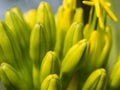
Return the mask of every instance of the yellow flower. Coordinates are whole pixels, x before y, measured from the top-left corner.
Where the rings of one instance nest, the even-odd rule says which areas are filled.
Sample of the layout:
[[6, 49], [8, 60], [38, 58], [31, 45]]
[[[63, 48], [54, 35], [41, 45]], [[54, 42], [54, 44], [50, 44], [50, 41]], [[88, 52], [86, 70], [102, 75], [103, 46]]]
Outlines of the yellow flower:
[[101, 27], [103, 28], [104, 26], [103, 18], [102, 13], [103, 9], [113, 21], [117, 22], [118, 20], [116, 16], [114, 14], [110, 8], [111, 4], [110, 3], [105, 1], [106, 0], [92, 0], [88, 1], [84, 0], [83, 3], [87, 5], [94, 6], [95, 8], [96, 14], [98, 18], [100, 26]]

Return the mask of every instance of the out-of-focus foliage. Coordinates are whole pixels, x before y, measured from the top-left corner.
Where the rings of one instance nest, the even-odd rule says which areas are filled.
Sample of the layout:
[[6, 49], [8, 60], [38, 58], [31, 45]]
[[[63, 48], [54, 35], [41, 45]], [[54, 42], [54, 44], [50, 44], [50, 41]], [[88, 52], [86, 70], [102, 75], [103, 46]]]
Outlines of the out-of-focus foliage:
[[119, 48], [120, 44], [120, 27], [119, 29], [120, 25], [120, 10], [119, 12], [120, 8], [119, 5], [120, 7], [120, 0], [107, 0], [111, 3], [111, 7], [113, 11], [117, 17], [118, 18], [118, 22], [113, 22], [112, 20], [108, 20], [109, 24], [110, 25], [112, 29], [113, 39], [113, 44], [111, 54], [110, 56], [109, 67], [110, 65], [109, 69], [111, 69], [114, 64], [119, 52], [120, 52], [120, 46]]

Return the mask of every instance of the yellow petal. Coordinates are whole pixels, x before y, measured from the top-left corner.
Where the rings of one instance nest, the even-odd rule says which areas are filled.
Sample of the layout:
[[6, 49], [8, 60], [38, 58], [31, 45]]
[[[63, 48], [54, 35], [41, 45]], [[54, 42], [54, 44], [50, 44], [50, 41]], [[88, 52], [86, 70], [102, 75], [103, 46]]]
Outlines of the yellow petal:
[[112, 11], [106, 4], [103, 0], [99, 0], [100, 3], [103, 8], [112, 19], [116, 22], [119, 20], [117, 18]]
[[93, 6], [95, 3], [91, 1], [82, 1], [82, 3], [88, 5]]

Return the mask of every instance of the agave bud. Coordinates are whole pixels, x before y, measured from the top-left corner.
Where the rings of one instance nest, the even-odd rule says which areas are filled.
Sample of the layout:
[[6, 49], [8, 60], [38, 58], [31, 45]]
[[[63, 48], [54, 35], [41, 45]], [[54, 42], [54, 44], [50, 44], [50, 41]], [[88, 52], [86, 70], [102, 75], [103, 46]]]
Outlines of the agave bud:
[[[26, 62], [26, 66], [28, 66], [28, 68], [31, 68], [31, 62], [29, 62], [29, 52], [28, 54], [29, 48], [29, 43], [30, 39], [29, 41], [30, 37], [29, 39], [30, 35], [30, 29], [25, 21], [23, 17], [22, 11], [17, 7], [15, 7], [11, 8], [12, 9], [6, 11], [5, 16], [5, 22], [11, 30], [13, 32], [14, 38], [15, 40], [16, 38], [17, 44], [18, 44], [21, 51], [22, 51], [22, 58], [21, 62], [23, 60], [25, 64]], [[16, 53], [14, 54], [19, 55], [21, 54]], [[19, 57], [20, 58], [21, 56], [19, 56]]]
[[61, 82], [59, 77], [55, 74], [50, 74], [52, 75], [48, 75], [44, 80], [42, 83], [41, 88], [41, 90], [62, 90]]
[[97, 65], [100, 66], [100, 64], [104, 66], [106, 66], [106, 65], [108, 61], [109, 55], [111, 50], [112, 44], [112, 32], [110, 27], [106, 27], [105, 30], [105, 34], [104, 39], [105, 43], [103, 47], [103, 50], [101, 54], [100, 59]]
[[33, 64], [32, 72], [33, 84], [35, 90], [39, 90], [40, 86], [39, 88], [40, 84], [40, 76], [39, 78], [40, 73], [38, 68], [39, 67]]
[[16, 7], [12, 7], [11, 10], [13, 12], [20, 18], [24, 21], [23, 14], [19, 7], [15, 6]]
[[24, 14], [24, 18], [28, 25], [31, 29], [33, 28], [36, 22], [36, 20], [37, 10], [35, 9], [30, 9], [29, 11]]
[[2, 61], [0, 62], [5, 62], [9, 63], [14, 66], [17, 66], [15, 64], [17, 63], [13, 60], [15, 60], [14, 52], [9, 38], [7, 35], [6, 30], [4, 27], [2, 22], [0, 22], [0, 48], [1, 50], [0, 51], [1, 55], [0, 56]]
[[86, 66], [86, 71], [90, 73], [92, 71], [96, 69], [101, 67], [105, 67], [108, 60], [109, 55], [111, 48], [112, 43], [111, 45], [112, 40], [111, 31], [109, 27], [106, 27], [105, 30], [101, 29], [95, 30], [91, 33], [91, 35], [89, 39], [89, 45], [90, 43], [89, 48], [89, 49], [87, 54], [85, 58], [84, 56], [84, 61], [80, 67], [84, 66], [83, 67], [84, 69]]
[[16, 36], [16, 38], [19, 42], [19, 44], [21, 48], [21, 51], [22, 49], [25, 54], [28, 50], [30, 48], [28, 47], [29, 43], [29, 41], [30, 31], [26, 23], [21, 15], [22, 14], [17, 12], [14, 10], [15, 9], [6, 11], [5, 16], [5, 21], [10, 29], [13, 31]]
[[83, 18], [83, 8], [79, 7], [81, 8], [76, 8], [75, 10], [74, 19], [73, 17], [73, 22], [78, 22], [83, 24], [84, 23]]
[[82, 39], [84, 40], [81, 40], [77, 43], [71, 47], [65, 56], [62, 62], [61, 66], [60, 77], [62, 81], [64, 86], [62, 87], [65, 89], [69, 81], [69, 80], [76, 70], [77, 70], [80, 63], [80, 60], [82, 60], [82, 56], [83, 56], [86, 49], [87, 43], [86, 39]]
[[[75, 9], [67, 8], [64, 7], [64, 4], [62, 7], [61, 5], [58, 9], [56, 16], [56, 27], [57, 25], [56, 39], [55, 52], [60, 56], [58, 57], [62, 57], [62, 52], [64, 51], [62, 51], [64, 39], [65, 37], [65, 35], [73, 21], [74, 13]], [[71, 2], [73, 1], [71, 0], [70, 0]]]
[[46, 30], [43, 25], [42, 25], [38, 23], [34, 26], [34, 27], [31, 33], [30, 40], [30, 50], [29, 54], [30, 52], [30, 57], [33, 63], [33, 78], [34, 84], [36, 88], [39, 88], [39, 79], [40, 81], [39, 77], [39, 73], [40, 67], [42, 60], [48, 49], [48, 45], [47, 47], [48, 44]]
[[23, 82], [20, 76], [20, 73], [14, 68], [10, 65], [6, 63], [2, 63], [0, 67], [0, 71], [1, 79], [3, 83], [6, 87], [8, 90], [10, 89], [13, 90], [21, 90], [26, 89], [27, 90], [28, 87], [27, 86], [25, 83], [24, 84], [20, 84], [24, 82], [24, 81]]
[[34, 27], [31, 33], [30, 40], [30, 55], [31, 59], [33, 62], [35, 64], [39, 66], [40, 65], [43, 58], [48, 49], [48, 45], [47, 47], [48, 43], [47, 39], [48, 39], [46, 32], [47, 32], [43, 25], [38, 23], [34, 26]]
[[94, 71], [93, 71], [87, 79], [82, 89], [83, 90], [103, 90], [106, 79], [106, 73], [105, 69], [101, 68], [102, 69], [98, 69]]
[[110, 73], [109, 82], [108, 81], [109, 86], [109, 90], [119, 90], [120, 86], [119, 84], [120, 80], [120, 54], [117, 60]]
[[[17, 68], [22, 66], [23, 62], [22, 61], [22, 54], [20, 48], [18, 44], [18, 42], [14, 34], [8, 27], [5, 23], [1, 21], [0, 24], [0, 29], [1, 27], [0, 32], [0, 38], [1, 36], [0, 41], [0, 51], [1, 55], [0, 56], [2, 61], [0, 62], [6, 62], [12, 65]], [[18, 60], [17, 62], [15, 61]], [[19, 65], [20, 64], [22, 65]]]
[[66, 8], [75, 9], [76, 7], [76, 0], [63, 0], [63, 6]]
[[69, 49], [70, 48], [80, 40], [83, 38], [82, 29], [83, 25], [79, 23], [75, 22], [70, 26], [70, 27], [65, 36], [64, 44], [63, 51], [63, 56], [65, 56], [65, 55]]
[[42, 24], [44, 26], [48, 33], [48, 40], [50, 44], [49, 49], [49, 50], [53, 50], [54, 48], [55, 43], [56, 31], [55, 23], [54, 16], [52, 12], [51, 8], [47, 2], [41, 2], [37, 10], [37, 22]]
[[41, 65], [40, 72], [40, 82], [41, 82], [50, 74], [55, 74], [59, 75], [60, 71], [60, 62], [55, 52], [50, 51], [48, 52], [47, 53], [44, 58]]

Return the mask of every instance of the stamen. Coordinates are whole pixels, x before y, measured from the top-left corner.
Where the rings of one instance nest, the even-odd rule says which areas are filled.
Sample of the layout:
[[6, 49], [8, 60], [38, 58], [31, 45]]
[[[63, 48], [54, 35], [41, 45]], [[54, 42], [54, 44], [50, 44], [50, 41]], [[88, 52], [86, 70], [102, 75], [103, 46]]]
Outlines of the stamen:
[[82, 1], [82, 3], [90, 6], [93, 6], [95, 3], [91, 1]]
[[107, 6], [104, 2], [103, 0], [99, 0], [100, 3], [103, 8], [112, 19], [116, 22], [118, 21], [117, 17], [116, 17], [110, 8], [108, 7]]

